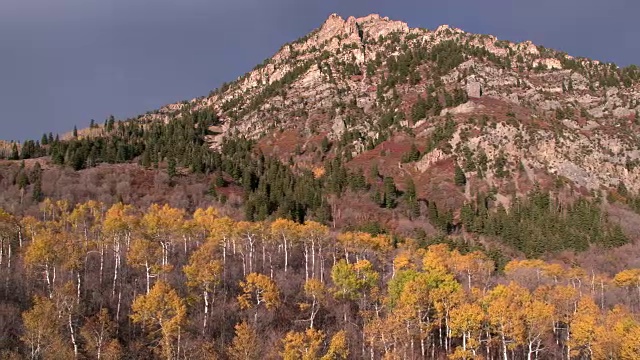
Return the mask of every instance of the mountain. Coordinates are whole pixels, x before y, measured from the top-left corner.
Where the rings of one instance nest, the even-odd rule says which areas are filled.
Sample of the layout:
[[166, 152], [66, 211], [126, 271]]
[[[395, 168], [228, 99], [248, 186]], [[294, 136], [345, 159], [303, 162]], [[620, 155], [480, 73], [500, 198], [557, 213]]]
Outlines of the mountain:
[[[332, 207], [324, 218], [348, 226], [367, 218], [395, 230], [408, 230], [421, 226], [431, 232], [437, 227], [449, 232], [471, 227], [472, 218], [483, 211], [511, 209], [534, 194], [543, 193], [558, 205], [557, 215], [563, 215], [576, 200], [587, 199], [589, 208], [597, 208], [596, 218], [612, 213], [628, 237], [636, 238], [640, 218], [630, 210], [640, 207], [636, 195], [640, 189], [640, 142], [637, 135], [640, 124], [640, 70], [635, 66], [624, 68], [570, 55], [527, 42], [513, 43], [488, 35], [471, 34], [444, 24], [434, 30], [411, 28], [405, 23], [374, 15], [344, 19], [333, 13], [319, 29], [287, 45], [248, 73], [204, 97], [168, 105], [127, 122], [144, 129], [187, 119], [203, 137], [194, 144], [204, 143], [211, 151], [233, 156], [234, 150], [224, 146], [231, 138], [251, 142], [250, 156], [279, 159], [294, 175], [308, 171], [323, 182], [319, 187], [323, 201], [302, 201], [297, 194], [282, 215], [303, 207], [304, 213], [315, 214], [322, 204]], [[157, 150], [149, 155], [149, 140], [130, 141], [130, 135], [112, 143], [131, 141], [123, 155], [105, 162], [120, 162], [135, 159], [147, 165], [160, 152], [160, 162], [175, 158], [178, 166], [194, 168], [193, 161], [210, 164], [209, 155], [188, 147], [171, 156], [171, 150]], [[237, 188], [231, 193], [244, 193], [243, 206], [258, 208], [269, 186], [255, 164], [217, 175]], [[368, 197], [346, 192], [340, 184], [339, 201], [326, 196], [327, 182], [346, 182], [354, 176], [365, 179]], [[60, 161], [81, 168], [104, 162], [107, 155], [71, 154], [68, 147], [56, 154]], [[114, 136], [113, 124], [106, 130], [107, 123], [64, 136], [63, 141]], [[259, 218], [277, 213], [284, 205], [280, 202], [263, 210]], [[196, 164], [195, 168], [208, 172], [216, 169]], [[342, 176], [336, 169], [345, 166]]]
[[[620, 70], [614, 65], [571, 56], [526, 42], [517, 44], [484, 35], [471, 34], [443, 25], [433, 31], [409, 28], [407, 24], [374, 15], [344, 20], [333, 13], [318, 30], [295, 42], [284, 46], [278, 53], [233, 83], [206, 97], [169, 105], [142, 119], [169, 119], [184, 108], [213, 107], [221, 116], [220, 134], [209, 139], [213, 148], [217, 147], [224, 136], [237, 133], [259, 140], [264, 149], [274, 150], [268, 144], [277, 144], [277, 155], [292, 154], [294, 150], [278, 140], [285, 137], [297, 137], [289, 142], [305, 151], [322, 136], [343, 143], [343, 148], [355, 158], [367, 156], [372, 147], [381, 145], [424, 144], [431, 134], [438, 119], [450, 113], [457, 127], [448, 140], [450, 151], [432, 152], [421, 161], [406, 167], [408, 172], [423, 173], [429, 168], [430, 159], [455, 158], [460, 165], [465, 164], [464, 150], [485, 150], [489, 163], [495, 162], [502, 150], [506, 158], [506, 171], [514, 172], [521, 163], [529, 180], [535, 181], [537, 172], [565, 177], [578, 188], [593, 190], [615, 186], [621, 182], [634, 191], [640, 190], [639, 148], [635, 130], [639, 127], [640, 91], [638, 84], [640, 72], [635, 66]], [[426, 115], [415, 106], [417, 99], [429, 99], [441, 102], [442, 111], [427, 110]], [[487, 182], [491, 185], [497, 182], [493, 168], [486, 172]], [[305, 156], [303, 162], [313, 163], [313, 156]]]

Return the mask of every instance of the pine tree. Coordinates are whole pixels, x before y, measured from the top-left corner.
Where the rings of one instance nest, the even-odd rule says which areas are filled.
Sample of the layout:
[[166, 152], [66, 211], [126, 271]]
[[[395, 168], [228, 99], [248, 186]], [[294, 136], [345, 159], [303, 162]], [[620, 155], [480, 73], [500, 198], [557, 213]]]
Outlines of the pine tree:
[[420, 207], [417, 199], [417, 195], [414, 180], [409, 176], [406, 183], [406, 189], [404, 195], [408, 205], [411, 218], [415, 218], [420, 216]]
[[389, 208], [387, 209], [395, 208], [397, 204], [396, 202], [397, 198], [397, 189], [395, 185], [394, 181], [392, 177], [385, 177], [383, 181], [383, 187], [384, 207]]
[[11, 154], [9, 158], [9, 160], [19, 160], [20, 157], [19, 154], [18, 148], [16, 143], [14, 142], [12, 146], [12, 149]]
[[172, 179], [177, 175], [176, 164], [176, 160], [172, 157], [168, 159], [167, 168], [167, 173], [170, 179]]
[[370, 169], [370, 176], [373, 181], [375, 181], [379, 180], [380, 176], [377, 163], [373, 163]]
[[33, 201], [37, 202], [41, 202], [43, 199], [42, 186], [42, 182], [41, 177], [38, 177], [34, 183], [34, 185], [32, 191], [32, 197]]
[[322, 138], [321, 145], [321, 150], [323, 154], [328, 152], [327, 151], [329, 150], [330, 146], [330, 144], [328, 139], [326, 136]]
[[455, 170], [454, 181], [456, 186], [462, 186], [466, 185], [466, 181], [467, 181], [465, 174], [461, 167], [457, 164], [456, 163]]

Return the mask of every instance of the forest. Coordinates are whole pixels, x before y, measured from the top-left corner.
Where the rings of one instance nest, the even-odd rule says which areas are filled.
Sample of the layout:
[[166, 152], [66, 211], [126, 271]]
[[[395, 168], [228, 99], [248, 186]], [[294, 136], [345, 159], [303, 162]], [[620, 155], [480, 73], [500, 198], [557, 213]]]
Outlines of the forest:
[[337, 232], [313, 220], [300, 223], [280, 218], [270, 221], [235, 221], [212, 208], [190, 212], [165, 205], [153, 205], [144, 210], [120, 203], [109, 206], [95, 201], [73, 205], [65, 201], [43, 200], [38, 217], [0, 213], [1, 356], [8, 359], [148, 359], [278, 359], [396, 359], [443, 358], [456, 359], [637, 359], [640, 355], [640, 269], [627, 269], [614, 274], [599, 273], [553, 261], [514, 259], [501, 269], [483, 252], [442, 242], [424, 246], [416, 239], [354, 231]]

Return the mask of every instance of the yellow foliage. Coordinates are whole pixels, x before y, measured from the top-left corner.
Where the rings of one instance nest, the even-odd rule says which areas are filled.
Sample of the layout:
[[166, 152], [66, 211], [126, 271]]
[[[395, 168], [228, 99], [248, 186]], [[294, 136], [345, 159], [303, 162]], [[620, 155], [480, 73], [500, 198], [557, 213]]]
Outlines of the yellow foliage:
[[614, 278], [614, 282], [617, 286], [622, 287], [636, 287], [640, 286], [640, 269], [626, 269], [616, 274]]
[[325, 337], [324, 332], [313, 329], [308, 329], [303, 332], [288, 332], [283, 340], [284, 348], [281, 354], [284, 360], [311, 360], [320, 359], [320, 354], [319, 353], [322, 348], [322, 343]]
[[256, 273], [251, 273], [246, 276], [245, 281], [241, 281], [240, 285], [242, 289], [242, 294], [238, 296], [238, 301], [242, 309], [254, 308], [262, 304], [269, 310], [276, 308], [280, 305], [280, 295], [276, 283], [268, 277], [264, 275]]
[[233, 360], [257, 360], [262, 358], [259, 340], [254, 328], [246, 322], [242, 322], [235, 326], [235, 336], [227, 350], [229, 358]]
[[185, 324], [187, 309], [184, 301], [165, 281], [158, 281], [153, 287], [148, 295], [140, 295], [133, 301], [131, 318], [134, 323], [140, 323], [152, 334], [158, 329], [162, 337], [162, 348], [164, 356], [168, 359], [172, 359], [174, 355], [173, 346], [173, 338], [178, 335], [180, 328]]
[[320, 359], [324, 360], [345, 360], [349, 357], [349, 352], [346, 334], [346, 331], [342, 330], [334, 335], [331, 339], [327, 353]]
[[325, 175], [326, 171], [324, 167], [315, 167], [313, 170], [313, 174], [315, 179], [318, 179]]

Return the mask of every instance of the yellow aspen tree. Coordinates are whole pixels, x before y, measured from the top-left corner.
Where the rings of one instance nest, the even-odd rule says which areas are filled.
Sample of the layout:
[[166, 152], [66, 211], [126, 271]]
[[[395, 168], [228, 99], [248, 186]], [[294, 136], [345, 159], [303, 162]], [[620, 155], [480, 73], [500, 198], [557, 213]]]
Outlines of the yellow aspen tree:
[[169, 265], [169, 257], [174, 241], [179, 237], [185, 221], [185, 211], [182, 209], [173, 208], [166, 204], [162, 206], [153, 203], [142, 217], [141, 222], [142, 229], [149, 239], [160, 244], [162, 249], [162, 266]]
[[196, 230], [200, 232], [202, 239], [207, 239], [215, 230], [215, 225], [216, 221], [219, 217], [219, 213], [214, 207], [209, 207], [205, 209], [199, 208], [194, 212], [193, 217], [193, 221], [195, 225]]
[[135, 268], [144, 268], [146, 281], [146, 293], [149, 294], [151, 287], [151, 278], [156, 277], [163, 271], [168, 271], [170, 268], [162, 266], [162, 257], [163, 255], [161, 246], [156, 242], [143, 238], [136, 238], [132, 240], [131, 245], [127, 254], [127, 260], [130, 265]]
[[[28, 310], [22, 313], [22, 317], [24, 329], [21, 339], [26, 345], [30, 359], [39, 359], [45, 354], [51, 352], [53, 347], [63, 342], [59, 333], [60, 321], [54, 301], [48, 298], [36, 296], [33, 300], [33, 306]], [[73, 354], [69, 349], [68, 353], [73, 358]]]
[[557, 284], [562, 277], [564, 273], [565, 269], [562, 265], [553, 263], [551, 264], [545, 264], [545, 265], [542, 270], [544, 275], [552, 279], [554, 284]]
[[79, 354], [79, 337], [76, 324], [76, 320], [79, 310], [79, 304], [76, 300], [76, 296], [73, 282], [69, 281], [55, 290], [53, 298], [57, 311], [59, 317], [68, 331], [69, 338], [73, 349], [74, 358], [77, 358]]
[[548, 332], [553, 326], [554, 306], [539, 299], [531, 298], [529, 302], [526, 302], [524, 308], [522, 309], [523, 319], [525, 326], [525, 334], [527, 349], [527, 359], [531, 360], [538, 357], [538, 355], [543, 348], [542, 343], [544, 334]]
[[366, 319], [362, 331], [362, 339], [363, 343], [360, 356], [363, 359], [366, 355], [366, 346], [368, 346], [369, 357], [374, 359], [379, 356], [380, 353], [388, 353], [391, 349], [393, 342], [392, 337], [389, 333], [393, 330], [386, 317], [373, 317]]
[[475, 303], [463, 303], [451, 309], [451, 331], [453, 336], [461, 336], [463, 341], [462, 344], [462, 349], [457, 348], [454, 354], [454, 358], [461, 359], [469, 359], [477, 357], [477, 350], [480, 345], [480, 335], [485, 319], [485, 314], [481, 306]]
[[636, 291], [638, 303], [640, 307], [640, 269], [627, 269], [620, 272], [616, 274], [613, 280], [616, 286], [628, 289], [630, 294], [634, 290]]
[[325, 336], [323, 332], [315, 329], [308, 329], [302, 332], [288, 332], [283, 340], [283, 351], [280, 353], [284, 360], [315, 360], [320, 359], [320, 353]]
[[454, 261], [456, 264], [456, 270], [466, 278], [467, 282], [467, 289], [469, 290], [473, 287], [472, 278], [486, 283], [486, 280], [492, 272], [494, 268], [493, 262], [483, 253], [479, 251], [475, 251], [468, 254], [456, 256]]
[[55, 221], [56, 219], [55, 214], [56, 216], [54, 202], [49, 198], [45, 198], [41, 203], [39, 207], [41, 212], [42, 212], [42, 221], [46, 222], [47, 221]]
[[365, 258], [369, 258], [371, 254], [375, 255], [377, 259], [383, 260], [385, 255], [389, 253], [393, 248], [393, 240], [391, 236], [384, 234], [380, 234], [375, 236], [365, 233], [360, 233], [360, 243], [362, 253]]
[[286, 274], [288, 270], [289, 254], [290, 251], [296, 243], [296, 242], [300, 235], [301, 227], [300, 225], [290, 220], [286, 219], [279, 218], [274, 221], [271, 225], [271, 232], [274, 236], [279, 237], [282, 241], [282, 248], [284, 252], [284, 273]]
[[301, 237], [303, 246], [305, 261], [305, 280], [312, 278], [316, 278], [317, 269], [316, 262], [316, 258], [319, 257], [320, 267], [320, 281], [323, 282], [324, 264], [324, 256], [323, 252], [329, 231], [328, 227], [319, 223], [312, 221], [307, 221], [301, 228]]
[[570, 337], [568, 343], [570, 348], [569, 353], [571, 355], [580, 357], [585, 356], [589, 358], [593, 356], [592, 346], [595, 340], [597, 320], [600, 314], [597, 306], [591, 298], [587, 296], [583, 296], [579, 301], [576, 311], [571, 323]]
[[63, 199], [55, 201], [54, 206], [54, 210], [58, 215], [58, 222], [61, 227], [63, 227], [69, 224], [70, 207], [70, 202], [66, 199]]
[[332, 278], [334, 285], [334, 289], [335, 297], [339, 299], [354, 300], [358, 299], [365, 291], [374, 287], [377, 283], [380, 275], [373, 269], [373, 265], [367, 260], [361, 260], [353, 264], [349, 264], [344, 260], [340, 260], [332, 269]]
[[[432, 280], [436, 279], [430, 274], [418, 272], [411, 270], [406, 270], [399, 272], [389, 285], [389, 296], [392, 298], [394, 293], [398, 293], [396, 302], [391, 304], [392, 307], [397, 307], [397, 309], [393, 309], [393, 314], [405, 318], [408, 331], [410, 322], [415, 324], [414, 329], [419, 339], [421, 354], [423, 358], [426, 356], [427, 346], [429, 345], [433, 326], [433, 313], [435, 309], [434, 300], [430, 293], [437, 284]], [[394, 281], [398, 281], [399, 285], [391, 285]]]
[[262, 352], [261, 345], [256, 332], [255, 328], [248, 324], [247, 322], [243, 321], [235, 326], [235, 336], [232, 341], [231, 345], [227, 349], [227, 354], [230, 360], [257, 360], [262, 359]]
[[90, 225], [92, 221], [90, 218], [90, 211], [88, 203], [79, 203], [74, 207], [69, 216], [69, 221], [72, 227], [72, 231], [76, 234], [80, 234], [86, 244], [88, 242]]
[[[214, 219], [207, 241], [217, 245], [221, 247], [222, 252], [223, 282], [226, 278], [226, 270], [229, 242], [233, 237], [236, 222], [228, 217]], [[235, 255], [235, 243], [232, 250]]]
[[[125, 255], [127, 249], [129, 249], [133, 231], [138, 227], [139, 219], [133, 207], [129, 205], [125, 205], [121, 203], [116, 203], [109, 208], [104, 216], [102, 227], [104, 241], [99, 243], [100, 259], [100, 284], [103, 280], [105, 257], [105, 253], [110, 246], [113, 257], [114, 265], [112, 280], [112, 292], [111, 296], [115, 297], [117, 292], [120, 273], [122, 266], [122, 260]], [[116, 315], [116, 321], [119, 316]]]
[[[150, 334], [159, 333], [161, 337], [160, 342], [163, 356], [169, 360], [179, 355], [180, 347], [179, 333], [186, 320], [186, 315], [187, 309], [184, 301], [169, 284], [163, 281], [158, 281], [154, 285], [149, 294], [139, 296], [133, 301], [131, 318], [134, 323], [140, 323]], [[177, 344], [174, 343], [177, 336]]]
[[625, 360], [640, 359], [640, 324], [636, 321], [626, 321], [622, 324], [618, 326], [622, 328], [622, 329], [617, 330], [617, 333], [623, 333], [622, 342], [620, 352], [620, 359]]
[[342, 330], [334, 334], [332, 338], [331, 338], [327, 352], [320, 360], [344, 360], [348, 359], [349, 353], [349, 348], [346, 333], [346, 331]]
[[[444, 346], [447, 353], [450, 349], [450, 340], [451, 336], [450, 321], [450, 316], [451, 310], [457, 306], [462, 300], [464, 296], [464, 292], [461, 286], [450, 273], [440, 273], [434, 272], [429, 274], [430, 280], [435, 283], [430, 292], [431, 298], [433, 299], [434, 305], [439, 322], [441, 323], [440, 332], [443, 324], [445, 329], [444, 338]], [[443, 337], [441, 332], [440, 335], [440, 339], [442, 342]]]
[[24, 255], [24, 260], [27, 267], [38, 271], [44, 276], [44, 280], [47, 286], [48, 296], [52, 298], [58, 270], [64, 260], [65, 248], [65, 241], [58, 232], [53, 230], [49, 227], [37, 232], [28, 246]]
[[624, 338], [636, 324], [632, 316], [627, 309], [619, 305], [609, 311], [598, 319], [598, 322], [595, 328], [594, 341], [592, 345], [592, 353], [594, 359], [618, 359], [622, 358], [621, 354]]
[[530, 295], [528, 290], [513, 282], [507, 285], [498, 285], [489, 292], [485, 298], [487, 309], [488, 319], [493, 328], [500, 338], [502, 350], [502, 356], [504, 360], [508, 360], [508, 351], [516, 348], [524, 343], [526, 334], [526, 330], [523, 321], [523, 310], [525, 306], [530, 300]]
[[350, 263], [350, 254], [357, 251], [357, 241], [358, 243], [357, 233], [351, 232], [346, 232], [342, 233], [339, 233], [336, 238], [336, 242], [343, 248], [344, 256], [346, 263]]
[[426, 271], [435, 271], [443, 273], [451, 270], [451, 265], [452, 259], [451, 252], [447, 244], [438, 244], [429, 246], [424, 256], [423, 261], [423, 269]]
[[215, 244], [208, 242], [200, 247], [190, 256], [188, 265], [184, 266], [183, 270], [187, 278], [187, 285], [192, 289], [196, 290], [202, 295], [203, 303], [203, 334], [206, 332], [209, 316], [210, 309], [215, 299], [214, 296], [215, 287], [220, 283], [222, 272], [222, 262], [215, 257]]
[[328, 291], [326, 287], [320, 280], [316, 279], [308, 279], [304, 285], [304, 293], [309, 302], [300, 304], [301, 310], [308, 310], [310, 314], [308, 320], [310, 324], [309, 328], [314, 329], [314, 322], [315, 318], [321, 307], [321, 306], [326, 305], [327, 299], [327, 295]]
[[18, 234], [20, 228], [16, 219], [11, 215], [7, 213], [0, 207], [0, 268], [5, 266], [10, 269], [11, 267], [12, 255], [13, 251], [12, 242]]
[[562, 342], [566, 347], [570, 334], [570, 326], [579, 298], [578, 290], [570, 285], [556, 285], [550, 288], [539, 288], [537, 292], [544, 292], [547, 300], [554, 307], [553, 324], [553, 332], [557, 342]]
[[392, 278], [394, 278], [399, 271], [407, 270], [416, 268], [415, 264], [412, 262], [412, 258], [411, 254], [407, 251], [402, 251], [396, 255], [393, 261], [393, 267]]
[[247, 274], [245, 281], [241, 281], [240, 285], [242, 289], [242, 294], [238, 296], [238, 301], [241, 309], [255, 309], [254, 318], [254, 326], [257, 326], [259, 306], [262, 305], [268, 310], [276, 309], [280, 304], [280, 294], [276, 283], [268, 277], [264, 275], [256, 273]]
[[21, 231], [19, 233], [19, 246], [22, 250], [25, 238], [33, 238], [37, 232], [44, 228], [44, 224], [34, 217], [32, 216], [24, 216], [19, 222], [19, 226]]
[[258, 247], [260, 238], [260, 224], [246, 221], [243, 221], [236, 223], [234, 234], [241, 242], [240, 251], [243, 267], [243, 276], [246, 276], [246, 274], [254, 272], [255, 262], [256, 262], [255, 258], [256, 248]]

